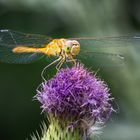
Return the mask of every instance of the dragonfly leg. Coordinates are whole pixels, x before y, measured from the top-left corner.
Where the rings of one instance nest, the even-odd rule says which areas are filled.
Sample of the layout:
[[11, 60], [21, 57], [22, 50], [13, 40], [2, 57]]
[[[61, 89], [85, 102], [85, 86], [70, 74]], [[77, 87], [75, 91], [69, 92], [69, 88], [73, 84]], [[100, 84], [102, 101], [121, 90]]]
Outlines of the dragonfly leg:
[[70, 62], [71, 62], [75, 65], [76, 64], [76, 60], [78, 59], [75, 59], [71, 56], [70, 55], [68, 60], [65, 61]]
[[76, 64], [77, 59], [72, 59], [70, 60], [66, 60], [66, 62], [74, 62], [72, 63]]
[[56, 63], [59, 61], [61, 62], [60, 59], [61, 61], [62, 57], [60, 57], [48, 65], [44, 67], [44, 68], [41, 73], [41, 76], [44, 81], [46, 81], [45, 77], [44, 79], [44, 74], [47, 68]]
[[59, 71], [62, 65], [66, 59], [65, 56], [63, 56], [58, 64], [57, 63], [56, 69]]

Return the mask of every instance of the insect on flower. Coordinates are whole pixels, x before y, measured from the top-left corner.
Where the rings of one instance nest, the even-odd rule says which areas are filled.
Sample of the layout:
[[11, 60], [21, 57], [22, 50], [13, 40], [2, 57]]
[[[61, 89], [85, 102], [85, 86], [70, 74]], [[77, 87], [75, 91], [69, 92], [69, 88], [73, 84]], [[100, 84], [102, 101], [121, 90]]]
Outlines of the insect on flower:
[[23, 64], [26, 63], [30, 63], [43, 57], [57, 57], [57, 59], [56, 59], [50, 63], [43, 69], [42, 73], [42, 77], [43, 77], [44, 71], [50, 66], [56, 63], [57, 63], [56, 68], [58, 70], [59, 70], [64, 62], [70, 62], [75, 63], [75, 57], [77, 56], [78, 60], [85, 59], [85, 60], [90, 58], [90, 62], [88, 63], [93, 63], [94, 65], [97, 59], [98, 64], [107, 66], [108, 65], [114, 65], [116, 66], [122, 64], [123, 60], [123, 56], [117, 53], [99, 52], [96, 50], [100, 50], [103, 46], [103, 50], [110, 47], [117, 47], [126, 46], [126, 42], [133, 43], [134, 39], [140, 41], [140, 37], [131, 36], [113, 37], [93, 38], [94, 37], [88, 38], [73, 38], [63, 39], [65, 38], [59, 39], [53, 39], [44, 35], [28, 34], [23, 33], [5, 29], [6, 30], [0, 30], [0, 60], [1, 62], [12, 63], [19, 63]]

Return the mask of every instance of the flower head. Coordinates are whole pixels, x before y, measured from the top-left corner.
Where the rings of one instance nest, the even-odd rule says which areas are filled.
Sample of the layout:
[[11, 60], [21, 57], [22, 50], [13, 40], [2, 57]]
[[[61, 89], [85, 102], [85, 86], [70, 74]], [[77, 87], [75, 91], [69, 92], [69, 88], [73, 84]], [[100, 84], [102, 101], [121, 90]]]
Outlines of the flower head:
[[62, 118], [66, 119], [67, 120], [71, 120], [72, 122], [76, 122], [80, 120], [82, 120], [89, 123], [92, 122], [94, 123], [99, 122], [105, 122], [105, 121], [110, 115], [113, 109], [110, 103], [110, 98], [109, 89], [106, 83], [98, 78], [97, 78], [95, 74], [88, 71], [84, 66], [80, 64], [76, 64], [75, 66], [71, 68], [61, 69], [53, 78], [46, 82], [42, 84], [42, 88], [41, 89], [38, 93], [36, 97], [42, 105], [43, 111], [61, 119]]

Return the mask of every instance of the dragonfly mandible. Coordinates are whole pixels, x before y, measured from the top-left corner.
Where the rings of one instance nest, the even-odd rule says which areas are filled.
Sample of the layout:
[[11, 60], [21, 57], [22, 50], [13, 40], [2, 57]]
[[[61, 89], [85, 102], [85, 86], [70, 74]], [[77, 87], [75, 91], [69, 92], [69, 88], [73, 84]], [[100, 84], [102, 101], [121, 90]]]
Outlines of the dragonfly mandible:
[[53, 64], [57, 63], [56, 68], [60, 69], [63, 63], [67, 61], [70, 61], [75, 63], [75, 56], [79, 59], [88, 58], [94, 63], [94, 59], [95, 59], [99, 60], [99, 64], [107, 65], [111, 64], [118, 65], [122, 63], [124, 59], [125, 58], [121, 55], [117, 53], [97, 52], [92, 50], [93, 48], [97, 49], [103, 47], [111, 47], [116, 46], [115, 44], [120, 47], [121, 46], [126, 46], [126, 43], [132, 43], [137, 40], [140, 41], [140, 37], [136, 36], [130, 36], [112, 37], [94, 38], [92, 37], [82, 38], [54, 39], [45, 35], [29, 34], [19, 32], [11, 30], [5, 29], [4, 30], [0, 30], [0, 60], [1, 62], [12, 63], [19, 63], [23, 64], [30, 63], [44, 57], [52, 57], [54, 56], [58, 58], [54, 60], [54, 61], [47, 65], [42, 72], [42, 78], [46, 68], [47, 68]]

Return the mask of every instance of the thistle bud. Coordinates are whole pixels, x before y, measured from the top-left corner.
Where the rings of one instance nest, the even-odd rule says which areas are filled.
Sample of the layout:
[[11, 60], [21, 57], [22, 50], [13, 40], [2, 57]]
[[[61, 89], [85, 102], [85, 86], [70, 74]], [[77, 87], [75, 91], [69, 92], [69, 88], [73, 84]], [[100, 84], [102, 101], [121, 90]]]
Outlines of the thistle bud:
[[48, 116], [50, 123], [49, 127], [45, 135], [42, 140], [80, 140], [87, 139], [88, 135], [88, 131], [89, 131], [91, 127], [98, 123], [105, 123], [109, 117], [113, 109], [110, 103], [110, 98], [109, 89], [106, 83], [97, 77], [93, 72], [89, 72], [83, 65], [78, 63], [74, 67], [70, 68], [61, 69], [53, 78], [42, 84], [40, 91], [37, 91], [36, 99], [41, 103], [41, 107], [44, 113], [48, 114]]

